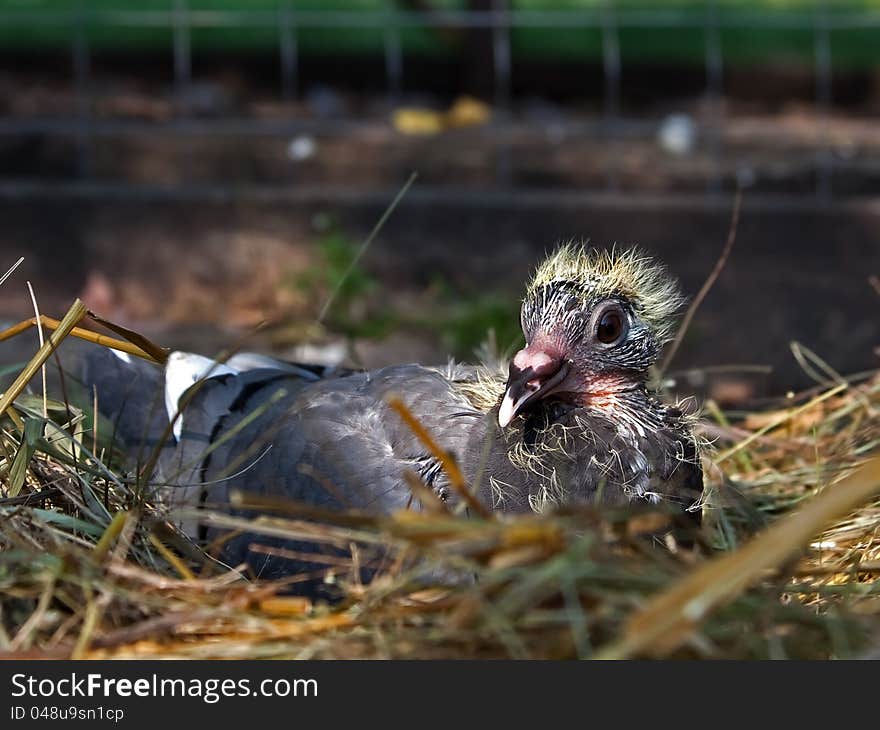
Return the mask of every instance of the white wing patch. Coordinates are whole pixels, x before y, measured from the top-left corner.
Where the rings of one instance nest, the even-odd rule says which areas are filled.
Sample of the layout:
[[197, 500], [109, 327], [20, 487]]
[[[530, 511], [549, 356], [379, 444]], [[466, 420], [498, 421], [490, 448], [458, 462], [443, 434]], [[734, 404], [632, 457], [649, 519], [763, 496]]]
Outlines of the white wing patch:
[[113, 355], [114, 355], [123, 362], [127, 364], [132, 364], [131, 356], [127, 353], [123, 351], [118, 350], [111, 348], [109, 348]]
[[213, 377], [229, 374], [237, 374], [238, 370], [207, 357], [192, 353], [176, 351], [169, 356], [165, 370], [165, 404], [169, 421], [174, 421], [173, 433], [176, 440], [180, 440], [183, 427], [183, 416], [177, 418], [180, 399], [185, 392], [197, 382]]

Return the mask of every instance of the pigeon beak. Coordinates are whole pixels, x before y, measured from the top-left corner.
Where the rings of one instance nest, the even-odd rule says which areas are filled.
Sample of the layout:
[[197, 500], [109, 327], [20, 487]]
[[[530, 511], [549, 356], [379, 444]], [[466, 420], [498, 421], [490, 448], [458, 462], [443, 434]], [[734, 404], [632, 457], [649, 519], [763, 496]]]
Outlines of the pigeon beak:
[[528, 346], [516, 354], [509, 367], [509, 375], [504, 396], [499, 410], [498, 421], [502, 428], [506, 427], [527, 404], [547, 396], [565, 379], [569, 371], [569, 365], [562, 357], [552, 355], [541, 349]]

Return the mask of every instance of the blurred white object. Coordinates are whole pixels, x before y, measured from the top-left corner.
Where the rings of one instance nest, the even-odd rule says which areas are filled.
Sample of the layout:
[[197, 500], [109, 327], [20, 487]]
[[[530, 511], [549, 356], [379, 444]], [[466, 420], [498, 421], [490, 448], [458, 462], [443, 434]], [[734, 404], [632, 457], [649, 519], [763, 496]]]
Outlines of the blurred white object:
[[179, 402], [184, 392], [197, 382], [206, 378], [227, 374], [233, 374], [239, 371], [233, 368], [206, 357], [192, 353], [176, 351], [170, 354], [166, 364], [165, 373], [165, 404], [169, 421], [174, 421], [173, 432], [175, 438], [180, 441], [183, 425], [183, 418], [176, 418], [179, 410]]
[[298, 361], [312, 363], [330, 367], [338, 366], [344, 362], [348, 354], [348, 348], [345, 340], [340, 340], [322, 344], [304, 343], [293, 348], [289, 354], [291, 358]]
[[[261, 369], [269, 369], [289, 373], [308, 381], [318, 380], [321, 376], [309, 368], [259, 353], [249, 352], [236, 353], [223, 362], [190, 352], [177, 351], [170, 353], [165, 369], [165, 392], [166, 410], [169, 420], [175, 420], [180, 407], [180, 400], [189, 388], [200, 381], [225, 375], [234, 374]], [[183, 426], [183, 415], [175, 421], [173, 428], [174, 437], [179, 441], [181, 437]], [[130, 362], [130, 358], [127, 354], [112, 350], [115, 355], [126, 362]]]
[[289, 143], [287, 152], [290, 159], [296, 161], [304, 161], [314, 156], [317, 150], [317, 143], [313, 137], [305, 135], [294, 137]]
[[666, 152], [677, 155], [683, 155], [691, 153], [696, 143], [697, 131], [696, 126], [691, 116], [684, 114], [672, 114], [663, 120], [658, 130], [657, 138], [660, 145]]

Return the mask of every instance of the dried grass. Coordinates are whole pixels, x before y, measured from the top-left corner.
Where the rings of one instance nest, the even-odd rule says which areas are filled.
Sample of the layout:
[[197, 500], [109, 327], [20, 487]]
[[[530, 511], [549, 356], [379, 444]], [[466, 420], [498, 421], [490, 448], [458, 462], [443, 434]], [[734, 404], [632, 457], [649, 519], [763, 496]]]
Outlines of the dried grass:
[[[307, 506], [241, 497], [241, 503], [261, 508], [265, 516], [251, 521], [218, 510], [197, 512], [199, 519], [260, 535], [304, 535], [349, 548], [346, 558], [328, 558], [325, 574], [341, 588], [345, 599], [330, 606], [287, 594], [290, 582], [250, 581], [192, 549], [142, 495], [136, 479], [112, 467], [112, 458], [94, 454], [89, 411], [50, 401], [46, 419], [40, 401], [24, 393], [23, 386], [52, 353], [48, 342], [0, 402], [0, 649], [7, 657], [170, 658], [562, 658], [579, 657], [822, 658], [858, 656], [874, 647], [880, 609], [880, 462], [869, 459], [879, 440], [880, 374], [846, 382], [836, 379], [770, 410], [731, 420], [710, 404], [703, 430], [717, 445], [704, 461], [709, 488], [703, 530], [690, 547], [657, 538], [677, 517], [659, 511], [570, 509], [543, 515], [466, 517], [435, 509], [381, 516], [358, 513], [323, 513]], [[377, 577], [366, 586], [358, 582], [359, 566], [380, 565]], [[64, 328], [77, 324], [82, 314], [73, 307]]]

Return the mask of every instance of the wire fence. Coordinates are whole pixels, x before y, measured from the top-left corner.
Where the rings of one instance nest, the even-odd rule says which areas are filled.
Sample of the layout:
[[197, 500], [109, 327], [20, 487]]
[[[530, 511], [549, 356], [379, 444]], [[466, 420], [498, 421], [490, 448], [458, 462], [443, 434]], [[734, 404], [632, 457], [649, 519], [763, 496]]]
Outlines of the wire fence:
[[[172, 40], [169, 50], [176, 98], [185, 100], [194, 82], [192, 34], [201, 29], [261, 29], [275, 34], [279, 99], [294, 99], [303, 87], [301, 40], [317, 29], [371, 29], [382, 32], [384, 85], [391, 100], [401, 97], [408, 61], [401, 35], [409, 28], [480, 29], [491, 33], [491, 58], [496, 114], [491, 127], [482, 133], [499, 145], [494, 186], [512, 186], [510, 156], [516, 152], [502, 141], [514, 122], [508, 111], [514, 97], [515, 55], [510, 33], [519, 28], [574, 29], [601, 33], [602, 110], [600, 119], [570, 123], [568, 134], [592, 134], [612, 142], [651, 133], [657, 126], [623, 112], [622, 99], [626, 97], [620, 35], [628, 27], [671, 32], [698, 29], [704, 37], [705, 109], [702, 133], [711, 167], [705, 178], [709, 194], [721, 193], [725, 185], [722, 132], [725, 124], [724, 83], [727, 62], [721, 34], [727, 29], [791, 29], [813, 34], [814, 121], [818, 134], [815, 139], [811, 197], [827, 204], [836, 195], [833, 184], [836, 162], [829, 133], [835, 72], [831, 35], [876, 29], [880, 41], [880, 11], [829, 12], [830, 3], [818, 0], [810, 11], [778, 14], [731, 9], [709, 0], [701, 13], [662, 9], [634, 10], [618, 6], [611, 0], [583, 10], [517, 10], [505, 0], [493, 0], [488, 10], [406, 10], [391, 2], [381, 11], [303, 10], [293, 2], [280, 5], [278, 10], [192, 9], [186, 0], [175, 0], [169, 10], [92, 8], [81, 0], [65, 10], [21, 10], [0, 12], [0, 23], [6, 28], [57, 28], [69, 34], [70, 76], [76, 101], [73, 117], [9, 116], [0, 119], [0, 139], [13, 139], [35, 134], [76, 139], [76, 173], [63, 183], [68, 188], [79, 186], [84, 191], [101, 189], [93, 178], [95, 153], [103, 138], [141, 138], [152, 135], [289, 139], [298, 135], [320, 133], [324, 138], [355, 134], [361, 121], [355, 117], [327, 121], [295, 116], [283, 119], [229, 118], [201, 119], [190, 114], [184, 102], [177, 106], [174, 118], [158, 121], [97, 118], [92, 106], [96, 75], [88, 32], [96, 28], [153, 28], [168, 32]], [[584, 186], [586, 192], [620, 190], [619, 170], [609, 163], [602, 181]], [[0, 192], [6, 194], [34, 188], [35, 179], [23, 181], [0, 171]], [[308, 179], [266, 183], [283, 187], [310, 185]], [[119, 179], [119, 186], [142, 190], [146, 185]]]

